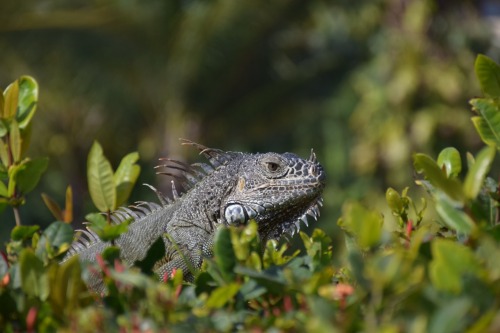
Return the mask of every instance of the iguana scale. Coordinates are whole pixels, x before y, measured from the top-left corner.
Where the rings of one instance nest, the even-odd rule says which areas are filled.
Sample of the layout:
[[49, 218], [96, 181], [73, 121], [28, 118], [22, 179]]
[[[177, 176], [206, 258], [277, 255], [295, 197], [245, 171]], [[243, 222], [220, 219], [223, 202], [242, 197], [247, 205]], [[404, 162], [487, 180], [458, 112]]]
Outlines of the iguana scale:
[[[167, 163], [160, 166], [180, 171], [186, 184], [187, 192], [179, 196], [172, 180], [172, 200], [166, 197], [150, 185], [158, 196], [160, 204], [149, 202], [141, 202], [134, 206], [127, 208], [123, 207], [112, 214], [112, 222], [117, 223], [132, 218], [129, 230], [115, 241], [120, 250], [121, 260], [130, 265], [145, 257], [148, 249], [159, 237], [163, 236], [166, 249], [166, 257], [155, 265], [155, 271], [160, 277], [170, 273], [175, 268], [181, 268], [189, 278], [188, 266], [200, 267], [203, 257], [210, 256], [215, 230], [222, 225], [242, 225], [252, 219], [257, 222], [259, 235], [263, 241], [280, 238], [283, 234], [293, 234], [299, 230], [301, 222], [307, 225], [307, 214], [317, 219], [322, 201], [321, 194], [325, 184], [325, 174], [312, 149], [309, 159], [305, 160], [292, 153], [279, 154], [275, 153], [253, 154], [225, 151], [210, 148], [184, 139], [183, 144], [194, 146], [207, 158], [210, 164], [200, 163], [189, 165], [172, 159], [162, 159]], [[101, 253], [110, 244], [101, 241], [91, 230], [80, 230], [81, 236], [72, 245], [64, 260], [78, 254], [81, 262], [95, 262], [97, 254]], [[100, 277], [95, 274], [90, 277], [88, 282], [90, 290], [101, 291], [103, 287]], [[168, 171], [162, 174], [176, 175]]]

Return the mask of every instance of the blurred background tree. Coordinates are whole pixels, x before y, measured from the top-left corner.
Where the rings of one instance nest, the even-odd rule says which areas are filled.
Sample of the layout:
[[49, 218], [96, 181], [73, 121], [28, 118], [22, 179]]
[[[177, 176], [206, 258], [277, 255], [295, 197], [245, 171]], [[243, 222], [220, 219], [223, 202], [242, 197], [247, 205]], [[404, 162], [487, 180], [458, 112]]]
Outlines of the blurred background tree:
[[[473, 74], [474, 55], [484, 52], [498, 62], [500, 54], [499, 38], [494, 29], [500, 10], [495, 1], [395, 0], [326, 1], [200, 0], [102, 0], [86, 1], [27, 0], [0, 2], [0, 84], [3, 88], [22, 74], [36, 77], [40, 86], [39, 108], [34, 120], [31, 156], [50, 156], [50, 166], [39, 188], [62, 202], [67, 184], [74, 186], [76, 221], [91, 210], [85, 177], [86, 156], [93, 141], [98, 139], [115, 167], [121, 157], [131, 151], [139, 151], [143, 168], [139, 181], [155, 184], [167, 192], [169, 182], [164, 178], [155, 179], [153, 168], [158, 157], [167, 156], [195, 161], [194, 152], [180, 147], [178, 138], [187, 138], [217, 148], [258, 152], [275, 151], [292, 151], [306, 157], [313, 146], [327, 171], [328, 179], [321, 227], [332, 233], [342, 202], [349, 198], [366, 200], [373, 206], [383, 201], [385, 188], [391, 186], [399, 189], [412, 183], [411, 154], [417, 150], [432, 154], [449, 145], [474, 152], [480, 142], [471, 125], [468, 99], [480, 93]], [[22, 212], [24, 223], [45, 225], [52, 220], [39, 195], [32, 194]], [[15, 221], [7, 210], [0, 217], [0, 240], [4, 241]], [[139, 186], [132, 195], [135, 200], [153, 198], [149, 190]]]

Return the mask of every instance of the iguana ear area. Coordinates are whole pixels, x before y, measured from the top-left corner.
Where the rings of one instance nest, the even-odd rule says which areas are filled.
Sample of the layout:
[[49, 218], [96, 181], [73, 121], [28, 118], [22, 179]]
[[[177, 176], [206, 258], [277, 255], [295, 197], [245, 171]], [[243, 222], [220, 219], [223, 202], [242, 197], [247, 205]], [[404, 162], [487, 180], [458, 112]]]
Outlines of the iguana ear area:
[[259, 163], [265, 175], [269, 178], [280, 178], [285, 176], [288, 172], [287, 163], [277, 154], [266, 154], [259, 158]]

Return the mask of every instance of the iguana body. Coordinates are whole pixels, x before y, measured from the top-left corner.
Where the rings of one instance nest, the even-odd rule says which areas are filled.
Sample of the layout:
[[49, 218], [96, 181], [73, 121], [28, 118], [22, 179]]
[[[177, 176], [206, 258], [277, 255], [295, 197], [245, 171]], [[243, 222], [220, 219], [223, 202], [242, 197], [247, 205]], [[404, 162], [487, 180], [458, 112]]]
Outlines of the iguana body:
[[[160, 200], [160, 204], [143, 202], [132, 208], [122, 208], [113, 214], [113, 221], [117, 223], [130, 218], [134, 219], [128, 231], [116, 240], [116, 244], [121, 250], [121, 259], [130, 265], [146, 256], [147, 250], [162, 235], [166, 246], [166, 257], [155, 265], [155, 272], [161, 276], [168, 274], [175, 268], [181, 268], [189, 275], [188, 265], [199, 268], [204, 257], [211, 255], [213, 237], [218, 226], [243, 224], [253, 218], [258, 224], [258, 231], [263, 240], [276, 239], [285, 233], [293, 234], [300, 229], [300, 220], [307, 224], [306, 213], [317, 218], [325, 179], [324, 171], [313, 152], [307, 161], [291, 153], [279, 154], [274, 153], [256, 154], [229, 152], [213, 149], [185, 140], [184, 144], [195, 146], [208, 158], [210, 165], [201, 163], [190, 165], [167, 159], [168, 164], [161, 166], [182, 171], [189, 190], [180, 197], [173, 186], [173, 200], [168, 199], [155, 190]], [[110, 244], [102, 242], [92, 231], [81, 231], [88, 237], [74, 242], [66, 258], [78, 254], [82, 262], [95, 262], [96, 255], [102, 252]], [[102, 284], [99, 276], [90, 276], [89, 287], [94, 290], [102, 290]]]

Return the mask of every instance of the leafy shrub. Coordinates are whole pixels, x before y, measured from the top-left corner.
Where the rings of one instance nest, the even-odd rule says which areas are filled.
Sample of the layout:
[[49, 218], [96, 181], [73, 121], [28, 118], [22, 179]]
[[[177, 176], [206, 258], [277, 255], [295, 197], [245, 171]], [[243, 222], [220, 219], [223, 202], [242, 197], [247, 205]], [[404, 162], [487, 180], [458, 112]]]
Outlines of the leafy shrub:
[[[416, 182], [428, 191], [430, 198], [416, 200], [408, 195], [408, 189], [399, 192], [391, 188], [386, 191], [386, 201], [397, 223], [394, 231], [383, 225], [387, 218], [355, 202], [345, 204], [338, 224], [345, 231], [346, 250], [342, 265], [338, 268], [332, 259], [334, 248], [330, 238], [318, 228], [310, 236], [300, 232], [303, 250], [292, 253], [287, 252], [287, 245], [272, 241], [261, 245], [255, 222], [241, 228], [221, 228], [216, 232], [213, 258], [206, 259], [193, 284], [185, 283], [180, 269], [170, 276], [156, 277], [141, 271], [141, 267], [127, 267], [106, 252], [92, 267], [82, 268], [76, 258], [58, 264], [72, 240], [72, 229], [67, 223], [55, 222], [39, 235], [37, 226], [18, 226], [12, 232], [7, 252], [0, 261], [0, 328], [6, 332], [27, 331], [47, 332], [58, 331], [94, 332], [99, 331], [254, 331], [375, 332], [494, 332], [500, 330], [500, 270], [499, 183], [487, 175], [500, 143], [500, 67], [485, 56], [478, 56], [475, 69], [486, 97], [470, 100], [475, 115], [471, 120], [487, 146], [474, 156], [467, 152], [465, 168], [459, 151], [451, 147], [443, 150], [435, 160], [424, 154], [413, 155], [415, 170], [424, 177]], [[116, 174], [105, 160], [99, 147], [94, 146], [89, 157], [89, 173], [102, 170], [94, 179], [94, 192], [100, 189], [101, 197], [92, 197], [101, 211], [109, 212], [117, 207], [119, 188]], [[106, 295], [93, 295], [85, 288], [84, 277], [91, 270], [101, 272], [108, 290]], [[124, 159], [133, 181], [137, 178], [134, 155]], [[425, 212], [428, 205], [434, 208], [438, 218], [427, 218]], [[92, 226], [106, 229], [107, 221], [95, 219]], [[112, 238], [124, 230], [109, 230], [102, 233]], [[16, 125], [10, 126], [8, 133], [16, 132]]]

